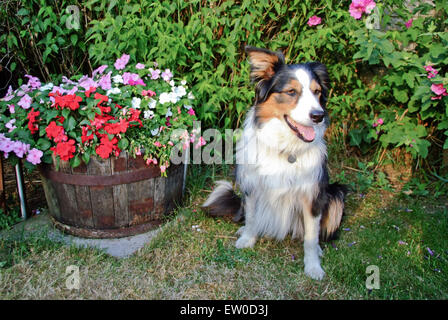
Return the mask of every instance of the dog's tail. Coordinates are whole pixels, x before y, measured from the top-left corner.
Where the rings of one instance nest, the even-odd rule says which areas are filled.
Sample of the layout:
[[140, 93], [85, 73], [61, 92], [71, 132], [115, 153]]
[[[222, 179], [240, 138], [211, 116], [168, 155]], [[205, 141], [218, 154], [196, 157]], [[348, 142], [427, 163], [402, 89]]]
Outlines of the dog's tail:
[[231, 182], [222, 180], [221, 181], [217, 181], [214, 189], [205, 202], [202, 206], [212, 216], [216, 217], [229, 216], [233, 217], [233, 221], [238, 222], [242, 221], [244, 218], [244, 211], [241, 198], [236, 194], [233, 187]]
[[344, 199], [349, 189], [344, 185], [334, 183], [327, 186], [328, 201], [327, 205], [323, 212], [320, 225], [321, 235], [320, 235], [322, 240], [327, 241], [332, 239], [336, 231], [339, 227], [341, 223], [344, 210]]

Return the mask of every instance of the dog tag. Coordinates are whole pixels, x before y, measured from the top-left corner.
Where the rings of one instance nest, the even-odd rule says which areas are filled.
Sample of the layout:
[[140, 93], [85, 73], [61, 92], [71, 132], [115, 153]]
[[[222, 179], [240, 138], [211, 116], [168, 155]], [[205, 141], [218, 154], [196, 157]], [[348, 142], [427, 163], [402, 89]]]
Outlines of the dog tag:
[[293, 155], [289, 155], [287, 160], [288, 160], [289, 163], [294, 163], [296, 161], [296, 157]]

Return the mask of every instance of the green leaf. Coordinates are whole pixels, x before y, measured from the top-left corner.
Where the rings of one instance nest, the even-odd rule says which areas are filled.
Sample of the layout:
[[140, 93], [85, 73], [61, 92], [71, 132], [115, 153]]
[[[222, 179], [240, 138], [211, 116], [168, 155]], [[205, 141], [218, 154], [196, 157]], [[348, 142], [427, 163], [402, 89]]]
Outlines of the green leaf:
[[86, 152], [82, 154], [82, 159], [86, 165], [87, 164], [88, 164], [90, 160], [90, 154], [87, 152]]
[[[67, 132], [68, 131], [72, 131], [76, 126], [76, 121], [74, 117], [70, 116], [68, 119], [66, 127]], [[64, 123], [65, 125], [65, 122]]]
[[394, 96], [399, 102], [404, 103], [408, 101], [409, 99], [408, 95], [406, 90], [399, 90], [395, 88], [394, 87], [393, 92]]
[[49, 149], [51, 145], [50, 141], [46, 139], [42, 138], [41, 138], [37, 141], [37, 145], [40, 150], [45, 151]]
[[21, 8], [17, 13], [17, 15], [21, 16], [26, 15], [28, 15], [29, 11], [27, 9], [23, 8]]
[[73, 46], [76, 45], [78, 39], [78, 35], [76, 34], [72, 34], [70, 37], [71, 42]]
[[118, 143], [118, 148], [122, 149], [120, 150], [124, 150], [128, 147], [129, 143], [128, 139], [124, 138], [122, 138]]
[[78, 155], [74, 156], [71, 160], [70, 158], [70, 164], [72, 168], [74, 168], [78, 167], [81, 163], [81, 161]]

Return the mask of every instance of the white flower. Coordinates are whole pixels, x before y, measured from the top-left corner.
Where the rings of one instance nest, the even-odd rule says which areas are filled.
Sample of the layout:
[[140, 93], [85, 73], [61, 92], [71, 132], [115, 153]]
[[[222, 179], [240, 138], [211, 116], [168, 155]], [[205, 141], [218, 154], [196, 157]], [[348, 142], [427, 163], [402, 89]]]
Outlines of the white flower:
[[185, 87], [181, 86], [177, 86], [179, 87], [173, 87], [173, 89], [172, 90], [175, 95], [177, 95], [177, 97], [182, 97], [186, 95], [186, 91]]
[[149, 100], [148, 106], [150, 109], [154, 109], [156, 107], [157, 101], [155, 99], [151, 98]]
[[151, 134], [154, 136], [159, 135], [159, 128], [153, 130], [151, 130]]
[[159, 102], [162, 104], [164, 104], [170, 101], [170, 95], [171, 94], [164, 92], [160, 94], [159, 98]]
[[168, 108], [168, 110], [165, 116], [166, 117], [171, 117], [172, 115], [171, 108]]
[[183, 105], [184, 108], [188, 110], [189, 110], [193, 107], [190, 105]]
[[106, 93], [106, 95], [109, 96], [111, 94], [117, 94], [121, 93], [121, 90], [117, 87], [113, 87], [115, 88], [109, 89]]
[[116, 83], [123, 83], [123, 79], [121, 75], [117, 74], [119, 75], [117, 75], [113, 77], [112, 78], [113, 82]]
[[40, 91], [42, 91], [51, 90], [53, 87], [54, 86], [53, 83], [49, 82], [51, 83], [44, 84], [46, 85], [40, 87], [39, 90]]
[[187, 96], [188, 99], [193, 100], [195, 99], [195, 96], [191, 93], [193, 92], [189, 92]]
[[132, 100], [132, 106], [134, 109], [138, 109], [140, 108], [141, 100], [141, 99], [137, 97], [133, 97]]
[[172, 79], [169, 83], [171, 87], [174, 87], [175, 85], [174, 79], [173, 81]]
[[182, 80], [181, 83], [182, 86], [184, 86], [188, 83], [187, 82], [186, 80]]
[[147, 119], [152, 119], [154, 116], [154, 112], [151, 110], [148, 110], [144, 111], [144, 118]]
[[168, 102], [175, 103], [177, 103], [180, 99], [176, 94], [172, 92], [168, 93], [165, 92], [161, 94], [159, 98], [159, 102], [162, 104], [164, 104]]

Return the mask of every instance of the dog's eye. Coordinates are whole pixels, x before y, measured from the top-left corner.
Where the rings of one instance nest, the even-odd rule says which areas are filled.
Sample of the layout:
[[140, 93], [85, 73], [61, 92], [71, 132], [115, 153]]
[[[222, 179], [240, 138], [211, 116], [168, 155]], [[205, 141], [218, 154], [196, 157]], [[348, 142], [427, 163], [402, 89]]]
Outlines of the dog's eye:
[[321, 94], [321, 90], [320, 89], [316, 89], [314, 92], [315, 95], [317, 95]]
[[286, 95], [287, 94], [291, 96], [295, 96], [296, 95], [296, 91], [293, 89], [286, 91]]

